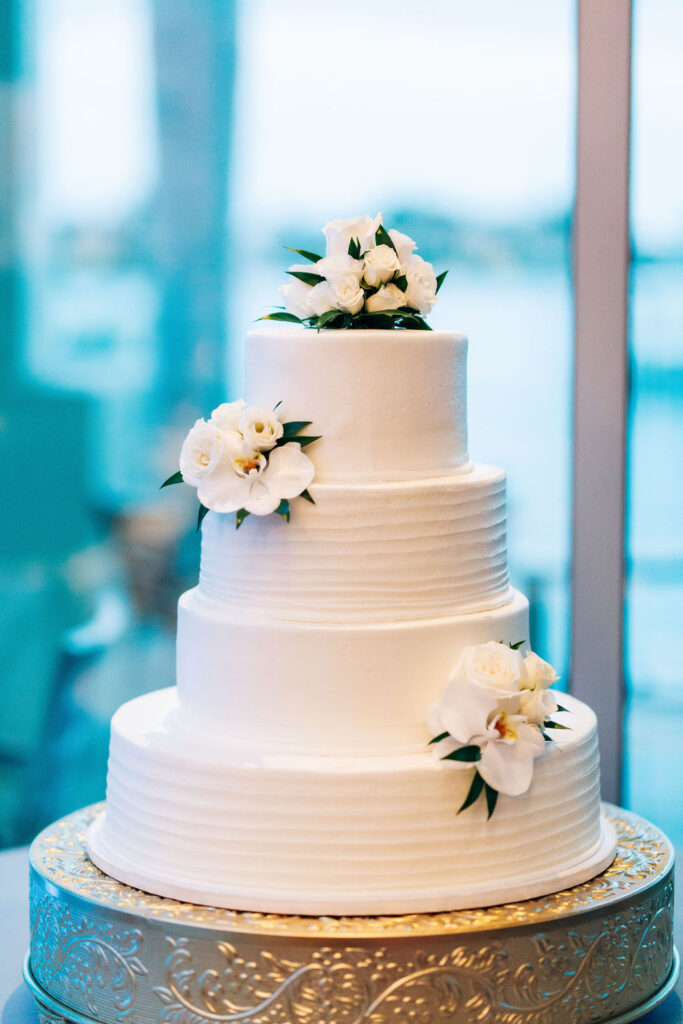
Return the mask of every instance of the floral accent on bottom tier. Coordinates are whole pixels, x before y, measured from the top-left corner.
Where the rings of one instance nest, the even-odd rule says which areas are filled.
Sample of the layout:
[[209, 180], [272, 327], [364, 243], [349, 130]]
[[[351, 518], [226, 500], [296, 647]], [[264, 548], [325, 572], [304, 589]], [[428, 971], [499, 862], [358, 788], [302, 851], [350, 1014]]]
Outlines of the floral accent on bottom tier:
[[550, 716], [564, 711], [549, 688], [559, 678], [553, 667], [529, 649], [523, 656], [519, 649], [528, 645], [523, 639], [513, 644], [492, 641], [467, 647], [462, 651], [440, 700], [429, 711], [429, 726], [434, 735], [431, 741], [435, 756], [443, 765], [472, 773], [470, 786], [458, 813], [465, 810], [484, 795], [489, 818], [494, 814], [500, 792], [515, 797], [526, 793], [531, 785], [535, 759], [544, 753], [546, 745], [552, 741], [550, 730], [571, 728], [566, 724], [557, 722]]
[[609, 808], [621, 841], [616, 862], [602, 876], [573, 890], [521, 904], [458, 913], [390, 918], [306, 919], [235, 913], [186, 905], [136, 892], [101, 875], [84, 856], [83, 835], [97, 807], [59, 822], [40, 836], [32, 849], [32, 945], [28, 976], [47, 1022], [61, 1019], [48, 1005], [54, 999], [67, 1011], [108, 1024], [123, 1022], [175, 1024], [381, 1024], [476, 1024], [577, 1024], [607, 1021], [654, 998], [675, 972], [672, 939], [672, 850], [664, 835], [637, 816]]

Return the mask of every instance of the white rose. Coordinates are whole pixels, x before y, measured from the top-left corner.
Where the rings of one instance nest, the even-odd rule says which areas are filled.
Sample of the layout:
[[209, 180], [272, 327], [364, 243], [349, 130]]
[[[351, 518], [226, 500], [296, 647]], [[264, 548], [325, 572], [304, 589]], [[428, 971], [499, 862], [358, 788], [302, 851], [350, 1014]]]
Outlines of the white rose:
[[247, 444], [258, 451], [267, 451], [273, 448], [278, 440], [283, 434], [283, 425], [274, 413], [268, 410], [250, 406], [244, 409], [240, 415], [238, 427]]
[[387, 310], [397, 309], [407, 304], [404, 293], [394, 284], [388, 284], [366, 298], [366, 309], [370, 312], [377, 312]]
[[558, 710], [558, 705], [553, 692], [547, 689], [540, 688], [532, 690], [523, 690], [520, 694], [520, 713], [526, 716], [530, 723], [541, 724], [550, 716]]
[[406, 261], [417, 247], [416, 243], [408, 236], [392, 228], [388, 233], [395, 247], [398, 257], [401, 264], [405, 263]]
[[[308, 305], [308, 297], [313, 287], [296, 278], [292, 278], [288, 284], [280, 286], [279, 292], [283, 299], [287, 311], [301, 319], [307, 319], [311, 314]], [[315, 272], [310, 263], [292, 265], [288, 270], [301, 271], [308, 273]]]
[[436, 293], [437, 281], [432, 265], [414, 253], [406, 259], [402, 267], [408, 283], [405, 295], [405, 304], [413, 309], [417, 310], [422, 316], [429, 313], [437, 301]]
[[524, 658], [524, 665], [526, 674], [526, 678], [523, 685], [530, 690], [545, 690], [558, 681], [559, 677], [552, 665], [545, 661], [533, 652], [528, 652]]
[[203, 419], [198, 419], [189, 432], [182, 446], [179, 459], [179, 468], [185, 483], [195, 487], [199, 486], [203, 479], [212, 474], [224, 455], [226, 437], [221, 430], [212, 423], [208, 423]]
[[351, 239], [357, 239], [360, 245], [360, 252], [364, 251], [375, 244], [375, 235], [378, 228], [382, 223], [382, 214], [378, 213], [374, 219], [367, 215], [345, 220], [337, 220], [327, 223], [322, 229], [327, 241], [326, 256], [335, 256], [348, 255], [348, 250]]
[[313, 315], [318, 317], [329, 310], [337, 308], [335, 304], [335, 298], [332, 286], [328, 281], [318, 282], [310, 291], [307, 300], [309, 312], [308, 315]]
[[364, 270], [363, 274], [365, 283], [370, 287], [376, 287], [391, 280], [396, 272], [400, 269], [400, 263], [396, 252], [390, 246], [383, 244], [370, 249], [364, 256]]
[[362, 279], [364, 267], [364, 262], [353, 258], [347, 254], [325, 257], [315, 265], [315, 272], [323, 276], [332, 284], [341, 279], [351, 276], [355, 277], [357, 284]]
[[467, 683], [476, 683], [497, 699], [506, 698], [517, 695], [524, 681], [525, 671], [523, 659], [520, 653], [501, 643], [491, 641], [480, 645], [467, 647], [463, 650], [451, 676], [452, 680], [461, 680]]
[[241, 399], [230, 403], [223, 403], [213, 410], [211, 417], [211, 423], [225, 431], [237, 431], [240, 416], [245, 407], [245, 401]]
[[365, 293], [358, 283], [358, 279], [353, 275], [349, 275], [336, 280], [332, 286], [334, 297], [335, 307], [341, 311], [353, 314], [358, 312], [362, 309], [365, 298]]

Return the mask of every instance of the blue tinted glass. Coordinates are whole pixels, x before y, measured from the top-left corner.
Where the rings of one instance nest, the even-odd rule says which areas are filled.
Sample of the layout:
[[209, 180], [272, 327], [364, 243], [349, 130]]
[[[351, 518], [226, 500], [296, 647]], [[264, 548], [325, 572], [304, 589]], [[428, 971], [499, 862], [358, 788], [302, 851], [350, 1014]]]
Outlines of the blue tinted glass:
[[625, 772], [626, 794], [631, 806], [656, 820], [677, 843], [683, 841], [683, 823], [680, 813], [680, 780], [683, 775], [683, 748], [679, 740], [683, 724], [683, 669], [679, 653], [683, 615], [683, 488], [680, 481], [683, 462], [683, 142], [678, 128], [683, 117], [683, 8], [673, 0], [651, 0], [636, 5], [634, 26], [633, 143], [632, 163], [633, 185], [632, 358], [633, 384], [630, 414], [630, 437], [627, 560], [629, 574], [627, 597], [627, 669], [628, 703]]
[[11, 259], [0, 263], [0, 436], [8, 498], [0, 510], [0, 845], [24, 841], [43, 823], [103, 795], [110, 714], [129, 696], [174, 683], [175, 601], [196, 580], [198, 557], [192, 494], [157, 487], [176, 468], [177, 451], [189, 423], [241, 389], [240, 344], [245, 332], [277, 298], [288, 260], [283, 246], [315, 247], [324, 221], [382, 209], [388, 221], [417, 239], [423, 256], [450, 272], [432, 323], [470, 334], [470, 449], [474, 459], [502, 464], [509, 472], [512, 581], [532, 598], [534, 646], [566, 675], [571, 344], [568, 236], [573, 185], [574, 29], [572, 0], [428, 5], [401, 0], [327, 5], [312, 0], [186, 3], [178, 0], [37, 0], [31, 5], [8, 0], [15, 21], [0, 23], [0, 95], [13, 98], [4, 112], [21, 162], [12, 179], [12, 205], [0, 225]]

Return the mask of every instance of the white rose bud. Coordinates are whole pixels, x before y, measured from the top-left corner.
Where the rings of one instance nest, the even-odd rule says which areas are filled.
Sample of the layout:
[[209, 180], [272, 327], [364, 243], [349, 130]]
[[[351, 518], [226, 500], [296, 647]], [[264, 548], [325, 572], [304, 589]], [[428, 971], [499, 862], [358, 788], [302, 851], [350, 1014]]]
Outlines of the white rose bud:
[[417, 244], [408, 236], [394, 229], [390, 229], [388, 233], [395, 247], [400, 263], [403, 264], [410, 256], [417, 247]]
[[213, 410], [211, 417], [211, 423], [220, 429], [226, 431], [237, 431], [240, 416], [245, 407], [245, 401], [241, 399], [231, 403], [223, 403]]
[[189, 432], [182, 446], [179, 459], [179, 468], [185, 483], [197, 487], [204, 478], [212, 473], [223, 454], [225, 449], [225, 436], [217, 426], [199, 418]]
[[391, 280], [395, 273], [400, 270], [400, 263], [396, 252], [390, 246], [383, 244], [371, 249], [364, 256], [364, 281], [370, 287], [376, 287]]
[[308, 315], [319, 316], [328, 311], [336, 308], [334, 293], [332, 286], [328, 281], [323, 281], [315, 285], [310, 291], [307, 300], [309, 311]]
[[247, 445], [259, 451], [267, 451], [273, 448], [278, 440], [283, 434], [283, 425], [274, 413], [268, 410], [255, 407], [248, 407], [242, 411], [239, 420], [239, 429]]
[[552, 665], [551, 665], [533, 652], [528, 652], [524, 659], [524, 665], [526, 672], [526, 679], [524, 683], [525, 688], [532, 690], [545, 690], [559, 680], [559, 677]]
[[[307, 319], [311, 314], [308, 305], [308, 297], [313, 287], [292, 276], [288, 284], [280, 286], [279, 292], [283, 299], [287, 311], [301, 319]], [[294, 264], [289, 269], [295, 271], [312, 272], [311, 264]]]
[[436, 293], [437, 281], [432, 265], [413, 253], [405, 262], [402, 268], [408, 283], [405, 295], [405, 304], [413, 309], [417, 310], [423, 316], [429, 313], [437, 301]]
[[375, 243], [375, 235], [378, 228], [382, 223], [382, 214], [378, 213], [373, 219], [367, 215], [356, 218], [332, 221], [326, 224], [323, 229], [327, 242], [326, 255], [336, 257], [348, 254], [349, 243], [353, 239], [357, 239], [363, 252]]
[[389, 284], [379, 289], [376, 293], [367, 297], [365, 305], [368, 312], [376, 312], [397, 309], [407, 304], [404, 293], [394, 284]]
[[357, 277], [352, 274], [339, 279], [333, 284], [334, 302], [336, 307], [341, 311], [353, 314], [357, 313], [362, 309], [365, 298], [365, 294], [363, 290], [359, 285]]
[[545, 688], [535, 690], [523, 690], [520, 695], [520, 713], [528, 718], [529, 722], [536, 724], [542, 724], [547, 718], [558, 710], [558, 705], [553, 693]]

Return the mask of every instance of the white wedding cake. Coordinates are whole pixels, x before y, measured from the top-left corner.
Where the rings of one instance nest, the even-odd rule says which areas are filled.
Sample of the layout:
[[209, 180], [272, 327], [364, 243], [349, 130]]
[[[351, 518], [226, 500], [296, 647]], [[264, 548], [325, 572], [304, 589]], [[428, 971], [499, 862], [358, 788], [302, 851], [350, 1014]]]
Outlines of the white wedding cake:
[[[548, 689], [557, 676], [529, 647], [527, 599], [509, 586], [506, 559], [505, 473], [468, 460], [466, 411], [466, 337], [423, 328], [431, 276], [399, 232], [385, 232], [377, 218], [327, 225], [328, 253], [295, 274], [285, 294], [288, 311], [272, 318], [299, 320], [304, 326], [257, 328], [246, 339], [246, 402], [228, 403], [194, 426], [183, 449], [180, 478], [197, 487], [203, 509], [200, 584], [179, 599], [177, 685], [139, 697], [121, 707], [112, 720], [106, 810], [89, 831], [89, 855], [103, 871], [138, 888], [182, 900], [242, 910], [304, 914], [382, 914], [459, 909], [536, 896], [587, 880], [605, 868], [614, 856], [615, 835], [601, 817], [596, 719], [587, 705]], [[403, 294], [402, 306], [373, 305], [391, 286]], [[327, 310], [314, 304], [326, 286]], [[344, 265], [335, 278], [334, 257]]]

